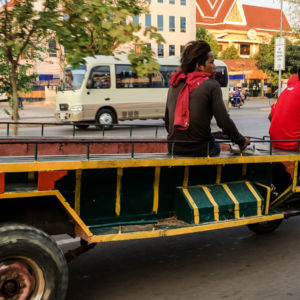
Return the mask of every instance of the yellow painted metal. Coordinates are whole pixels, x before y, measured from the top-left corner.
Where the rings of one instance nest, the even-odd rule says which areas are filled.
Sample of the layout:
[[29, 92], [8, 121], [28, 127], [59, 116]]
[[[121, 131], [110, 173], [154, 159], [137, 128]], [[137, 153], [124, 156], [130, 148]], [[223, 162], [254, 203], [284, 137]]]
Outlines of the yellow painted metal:
[[217, 168], [217, 173], [216, 182], [218, 185], [221, 181], [222, 171], [222, 165], [218, 165]]
[[235, 218], [238, 219], [240, 218], [239, 206], [239, 202], [238, 201], [229, 188], [227, 184], [222, 184], [223, 187], [226, 192], [231, 199], [234, 203], [235, 205], [235, 209], [234, 214], [235, 212]]
[[112, 241], [116, 241], [136, 239], [140, 239], [171, 236], [180, 235], [213, 230], [233, 227], [246, 225], [256, 223], [271, 221], [285, 218], [283, 214], [275, 214], [277, 215], [260, 216], [243, 218], [236, 220], [225, 221], [215, 222], [211, 224], [206, 224], [195, 226], [184, 227], [173, 229], [163, 229], [147, 231], [136, 232], [119, 234], [111, 234], [107, 235], [93, 236], [88, 243], [108, 242]]
[[203, 189], [210, 202], [211, 202], [214, 208], [214, 217], [215, 221], [219, 221], [219, 207], [217, 203], [215, 201], [209, 190], [206, 186], [202, 186]]
[[260, 197], [257, 193], [253, 187], [250, 183], [250, 182], [247, 181], [245, 182], [247, 186], [256, 199], [257, 201], [257, 214], [258, 216], [262, 215], [262, 202]]
[[82, 174], [82, 170], [76, 170], [76, 174], [75, 191], [75, 195], [74, 208], [77, 214], [80, 215], [80, 208], [81, 190], [81, 184]]
[[155, 170], [155, 174], [153, 188], [153, 212], [156, 213], [158, 212], [159, 198], [159, 192], [160, 174], [160, 167], [156, 167]]
[[186, 187], [188, 186], [189, 174], [189, 166], [186, 166], [184, 169], [184, 173], [183, 186]]
[[97, 161], [92, 160], [86, 161], [69, 161], [57, 162], [53, 161], [49, 162], [44, 162], [38, 161], [27, 163], [19, 163], [15, 164], [11, 163], [0, 164], [0, 172], [30, 172], [41, 171], [64, 170], [111, 168], [120, 168], [143, 167], [149, 167], [168, 166], [168, 167], [177, 166], [212, 165], [240, 164], [255, 163], [270, 163], [286, 161], [287, 162], [299, 161], [299, 155], [269, 155], [267, 156], [244, 156], [222, 157], [178, 158], [170, 159], [172, 158], [162, 159], [139, 159], [107, 160], [101, 160]]
[[187, 188], [182, 188], [182, 190], [187, 199], [192, 207], [193, 207], [194, 217], [194, 222], [195, 224], [199, 224], [200, 223], [199, 210], [199, 209], [195, 203], [189, 192]]
[[76, 212], [70, 205], [63, 196], [58, 190], [52, 190], [48, 191], [41, 191], [21, 192], [22, 193], [14, 192], [9, 192], [1, 194], [0, 195], [0, 199], [4, 199], [23, 198], [27, 198], [45, 196], [56, 196], [57, 198], [72, 218], [75, 222], [83, 231], [88, 237], [92, 237], [93, 235], [89, 229]]
[[274, 208], [275, 208], [280, 204], [289, 196], [289, 192], [291, 192], [293, 187], [293, 185], [290, 185], [287, 189], [280, 194], [273, 202], [272, 200], [271, 207]]
[[294, 191], [295, 192], [298, 180], [298, 161], [296, 161], [294, 167], [294, 173], [293, 182], [293, 186], [292, 191]]
[[115, 211], [117, 216], [119, 216], [121, 211], [121, 190], [122, 184], [123, 170], [122, 168], [118, 168], [117, 171], [117, 179], [116, 196]]
[[270, 187], [260, 183], [256, 182], [255, 184], [260, 185], [258, 186], [264, 187], [267, 191], [266, 201], [265, 208], [265, 214], [267, 215], [269, 213], [270, 201], [271, 193], [271, 189]]

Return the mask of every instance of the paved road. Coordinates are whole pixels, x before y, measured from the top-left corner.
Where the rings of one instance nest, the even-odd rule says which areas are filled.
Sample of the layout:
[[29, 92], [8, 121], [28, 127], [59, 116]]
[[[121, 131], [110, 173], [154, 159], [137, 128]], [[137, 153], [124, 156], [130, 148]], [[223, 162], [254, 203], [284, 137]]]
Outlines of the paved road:
[[[241, 108], [230, 108], [230, 114], [241, 132], [246, 135], [251, 136], [261, 137], [268, 134], [269, 122], [267, 116], [270, 109], [270, 104], [268, 100], [254, 100], [245, 102], [247, 103]], [[20, 111], [21, 119], [22, 122], [55, 122], [54, 116], [55, 108], [53, 105], [42, 105], [37, 103], [35, 104], [25, 104], [25, 109]], [[58, 136], [72, 137], [73, 131], [72, 126], [51, 126], [44, 129], [44, 135], [49, 137]], [[85, 130], [76, 129], [75, 134], [79, 137], [90, 137], [94, 138], [98, 137], [102, 137], [103, 132], [98, 130], [92, 125], [89, 129]], [[129, 127], [120, 129], [114, 128], [113, 130], [105, 131], [105, 137], [128, 137], [130, 133]], [[156, 133], [156, 128], [144, 130], [142, 129], [135, 129], [131, 132], [133, 137], [146, 137], [148, 138], [155, 137]], [[38, 127], [30, 127], [25, 128], [21, 126], [18, 133], [19, 136], [39, 136], [42, 130]], [[133, 121], [120, 122], [121, 125], [127, 124], [131, 125], [136, 124], [147, 124], [163, 126], [163, 121], [159, 120], [139, 121], [135, 120]], [[10, 121], [9, 115], [8, 117], [4, 112], [4, 108], [8, 105], [5, 103], [0, 103], [0, 121]], [[157, 130], [158, 137], [165, 137], [166, 133], [163, 127]], [[0, 136], [6, 136], [7, 132], [5, 126], [0, 126]], [[213, 121], [212, 131], [217, 131], [218, 129]]]
[[138, 299], [149, 300], [282, 300], [300, 300], [299, 276], [300, 272], [300, 242], [299, 238], [300, 228], [300, 218], [292, 218], [287, 220], [272, 234], [260, 236], [251, 233], [246, 227], [242, 227], [182, 236], [167, 238], [119, 242], [98, 245], [92, 250], [70, 263], [70, 285], [67, 300], [134, 300]]

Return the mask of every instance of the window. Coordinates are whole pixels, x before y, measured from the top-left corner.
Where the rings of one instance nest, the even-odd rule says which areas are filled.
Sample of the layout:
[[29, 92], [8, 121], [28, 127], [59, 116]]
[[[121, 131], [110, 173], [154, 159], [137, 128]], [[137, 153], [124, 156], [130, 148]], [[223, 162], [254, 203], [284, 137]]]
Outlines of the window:
[[110, 68], [109, 66], [98, 66], [92, 69], [90, 74], [88, 83], [92, 89], [106, 89], [111, 87]]
[[163, 3], [163, 0], [157, 0], [158, 3]]
[[116, 87], [119, 88], [168, 88], [170, 85], [170, 78], [173, 73], [178, 70], [178, 66], [161, 66], [159, 70], [156, 74], [150, 74], [145, 77], [140, 77], [136, 74], [131, 71], [131, 65], [116, 65]]
[[151, 26], [151, 14], [146, 14], [145, 17], [145, 25], [146, 29], [149, 29]]
[[63, 77], [64, 87], [63, 89], [66, 90], [74, 89], [78, 89], [80, 88], [84, 78], [84, 76], [86, 72], [86, 66], [81, 65], [78, 69], [74, 69], [70, 67], [69, 67], [65, 69]]
[[175, 0], [169, 0], [169, 4], [175, 4]]
[[180, 17], [180, 31], [182, 32], [186, 32], [186, 18], [184, 17]]
[[241, 44], [240, 47], [240, 55], [250, 55], [250, 45], [248, 44]]
[[180, 4], [184, 6], [186, 5], [186, 0], [180, 0]]
[[158, 55], [159, 57], [163, 57], [164, 55], [164, 45], [163, 44], [159, 44], [158, 47]]
[[133, 21], [135, 24], [139, 24], [139, 16], [134, 16], [133, 19]]
[[175, 54], [175, 45], [169, 45], [169, 56], [174, 56]]
[[175, 17], [173, 16], [169, 16], [169, 31], [171, 32], [175, 32]]
[[148, 88], [150, 85], [150, 80], [149, 76], [145, 77], [138, 77], [137, 74], [132, 72], [131, 67], [130, 65], [116, 65], [116, 87], [119, 88]]
[[178, 66], [161, 66], [159, 70], [163, 78], [163, 87], [170, 87], [170, 80], [171, 76], [174, 72], [178, 70]]
[[218, 81], [221, 87], [227, 87], [228, 81], [228, 77], [227, 68], [225, 67], [218, 66], [217, 68], [216, 66], [216, 71], [215, 80]]
[[151, 43], [147, 43], [146, 46], [149, 50], [150, 49], [152, 48]]
[[57, 57], [56, 41], [57, 40], [52, 39], [54, 40], [50, 40], [48, 43], [48, 47], [49, 55], [51, 57]]
[[157, 25], [158, 31], [163, 31], [163, 26], [164, 28], [163, 21], [163, 15], [158, 15], [157, 18]]

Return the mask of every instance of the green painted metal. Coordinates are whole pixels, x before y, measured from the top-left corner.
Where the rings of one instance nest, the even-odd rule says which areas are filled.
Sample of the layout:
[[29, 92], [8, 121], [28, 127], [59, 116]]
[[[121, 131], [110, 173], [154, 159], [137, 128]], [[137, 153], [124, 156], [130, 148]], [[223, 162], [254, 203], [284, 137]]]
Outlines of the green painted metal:
[[153, 215], [153, 188], [155, 169], [153, 168], [128, 168], [123, 170], [122, 184], [121, 195], [121, 216], [132, 216], [134, 221], [134, 216], [138, 216], [142, 214], [149, 214]]
[[[254, 216], [258, 214], [257, 206], [258, 206], [257, 200], [248, 187], [245, 182], [234, 182], [227, 184], [229, 188], [239, 203], [239, 213], [241, 218], [243, 217]], [[219, 220], [228, 220], [235, 219], [235, 202], [230, 198], [221, 184], [215, 184], [213, 185], [206, 185], [215, 202], [218, 206], [218, 212]], [[199, 211], [199, 217], [200, 223], [212, 222], [215, 220], [214, 209], [213, 205], [204, 191], [203, 186], [195, 186], [186, 188]], [[194, 209], [187, 198], [182, 188], [179, 187], [176, 202], [176, 215], [179, 219], [192, 224], [194, 223]], [[264, 199], [254, 185], [250, 183], [251, 185], [257, 193], [263, 206], [264, 203]]]
[[171, 168], [161, 168], [160, 177], [159, 192], [159, 196], [158, 217], [161, 218], [169, 217], [175, 215], [175, 201], [177, 190], [177, 186], [183, 185], [184, 173], [184, 167], [173, 167]]
[[[234, 196], [235, 196], [239, 203], [240, 211], [240, 217], [254, 216], [257, 215], [257, 201], [255, 197], [248, 188], [245, 182], [234, 182], [228, 184], [229, 189], [231, 190]], [[254, 184], [251, 184], [251, 185], [260, 197], [260, 198], [262, 202], [262, 208], [264, 205], [264, 200], [259, 191], [256, 189]]]
[[81, 189], [80, 214], [83, 221], [90, 225], [102, 224], [106, 222], [110, 222], [116, 217], [115, 212], [116, 187], [117, 179], [117, 169], [98, 169], [96, 170], [83, 170], [82, 175]]

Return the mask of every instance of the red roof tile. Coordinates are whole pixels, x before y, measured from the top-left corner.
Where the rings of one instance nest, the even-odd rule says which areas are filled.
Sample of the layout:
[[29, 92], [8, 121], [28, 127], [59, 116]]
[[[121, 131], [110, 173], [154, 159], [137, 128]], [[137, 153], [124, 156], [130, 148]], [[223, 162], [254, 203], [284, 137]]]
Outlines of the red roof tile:
[[257, 62], [258, 61], [245, 58], [242, 58], [238, 59], [233, 59], [223, 60], [223, 62], [227, 65], [228, 69], [229, 73], [230, 72], [249, 71], [258, 70], [257, 63]]
[[[280, 9], [269, 8], [247, 5], [242, 5], [246, 20], [246, 25], [240, 24], [227, 24], [225, 19], [228, 14], [236, 1], [237, 0], [228, 0], [224, 1], [218, 0], [197, 0], [196, 21], [198, 25], [210, 29], [218, 29], [222, 30], [227, 29], [248, 31], [250, 29], [254, 29], [257, 31], [261, 31], [270, 33], [279, 32], [280, 28]], [[289, 24], [284, 13], [283, 14], [283, 30], [289, 30], [291, 29]], [[215, 3], [215, 6], [211, 5]]]
[[[252, 28], [257, 28], [273, 30], [279, 30], [280, 28], [280, 9], [253, 6], [247, 5], [243, 5], [243, 8], [245, 16], [247, 21], [247, 25]], [[289, 24], [284, 13], [283, 14], [282, 23], [283, 26], [283, 30], [289, 30], [291, 29]]]

